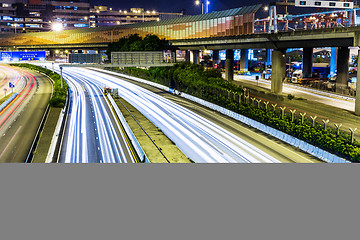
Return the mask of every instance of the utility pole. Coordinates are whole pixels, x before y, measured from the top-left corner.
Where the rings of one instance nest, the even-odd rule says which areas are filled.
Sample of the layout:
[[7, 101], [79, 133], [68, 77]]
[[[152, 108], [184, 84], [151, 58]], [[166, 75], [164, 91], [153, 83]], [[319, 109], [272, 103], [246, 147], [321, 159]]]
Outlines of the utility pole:
[[61, 80], [61, 88], [63, 88], [63, 75], [62, 71], [63, 67], [60, 66]]

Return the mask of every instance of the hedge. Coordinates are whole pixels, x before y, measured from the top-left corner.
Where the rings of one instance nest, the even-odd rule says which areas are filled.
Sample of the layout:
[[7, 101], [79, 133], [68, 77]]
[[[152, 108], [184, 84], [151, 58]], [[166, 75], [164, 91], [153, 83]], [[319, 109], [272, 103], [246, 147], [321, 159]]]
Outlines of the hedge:
[[221, 76], [221, 73], [216, 70], [205, 70], [202, 66], [188, 63], [181, 63], [171, 67], [156, 67], [147, 69], [133, 68], [124, 68], [121, 72], [137, 77], [145, 79], [177, 89], [182, 92], [187, 93], [226, 108], [233, 111], [253, 119], [291, 135], [323, 149], [347, 159], [353, 162], [360, 162], [360, 145], [358, 141], [354, 140], [353, 145], [351, 142], [351, 134], [341, 131], [338, 137], [336, 130], [332, 128], [325, 129], [323, 125], [316, 123], [314, 127], [307, 117], [302, 124], [301, 119], [297, 118], [292, 121], [291, 115], [286, 112], [283, 118], [280, 112], [256, 106], [246, 101], [242, 101], [243, 96], [243, 92], [242, 88], [224, 80]]
[[25, 63], [22, 63], [18, 64], [10, 64], [13, 66], [21, 67], [26, 68], [46, 74], [53, 82], [53, 93], [52, 97], [49, 102], [50, 106], [55, 107], [63, 108], [65, 106], [67, 97], [68, 87], [65, 80], [63, 80], [63, 88], [61, 88], [61, 77], [59, 74], [55, 73], [48, 69], [38, 66]]

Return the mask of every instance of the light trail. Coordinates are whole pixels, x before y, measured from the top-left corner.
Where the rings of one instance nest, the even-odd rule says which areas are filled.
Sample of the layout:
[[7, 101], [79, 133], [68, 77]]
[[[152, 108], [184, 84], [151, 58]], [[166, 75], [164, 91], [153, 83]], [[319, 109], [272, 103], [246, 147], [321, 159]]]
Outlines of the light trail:
[[[72, 69], [64, 68], [63, 74], [70, 88], [70, 104], [69, 115], [62, 148], [60, 155], [60, 162], [69, 163], [86, 163], [90, 162], [105, 163], [119, 163], [136, 162], [134, 154], [126, 142], [125, 137], [121, 134], [121, 130], [118, 124], [109, 104], [102, 95], [102, 89], [89, 81], [89, 76], [83, 76]], [[43, 65], [50, 69], [51, 65], [43, 64]], [[60, 72], [58, 67], [56, 64], [56, 71]]]
[[267, 162], [278, 163], [278, 160], [223, 128], [215, 124], [203, 117], [181, 106], [158, 95], [136, 85], [119, 79], [110, 75], [87, 69], [71, 68], [71, 72], [75, 74], [80, 75], [84, 78], [91, 79], [92, 82], [100, 87], [105, 87], [118, 88], [119, 95], [135, 107], [166, 134], [189, 158], [197, 162], [210, 163], [224, 163], [249, 162], [254, 163]]
[[[26, 99], [34, 87], [36, 82], [35, 78], [32, 74], [25, 72], [22, 73], [23, 77], [25, 82], [26, 80], [26, 84], [24, 88], [13, 101], [8, 104], [6, 108], [3, 109], [0, 113], [0, 130], [2, 130], [6, 124], [16, 112], [20, 106], [22, 104], [23, 104]], [[16, 73], [14, 81], [18, 82], [21, 75], [17, 74]]]

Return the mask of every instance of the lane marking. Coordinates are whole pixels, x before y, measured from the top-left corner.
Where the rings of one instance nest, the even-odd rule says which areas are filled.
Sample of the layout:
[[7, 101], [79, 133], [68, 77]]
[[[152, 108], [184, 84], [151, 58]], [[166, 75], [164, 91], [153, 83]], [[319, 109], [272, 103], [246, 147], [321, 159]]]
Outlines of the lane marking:
[[0, 156], [0, 160], [1, 159], [7, 150], [14, 140], [19, 131], [21, 130], [22, 126], [20, 126], [11, 139], [5, 148]]

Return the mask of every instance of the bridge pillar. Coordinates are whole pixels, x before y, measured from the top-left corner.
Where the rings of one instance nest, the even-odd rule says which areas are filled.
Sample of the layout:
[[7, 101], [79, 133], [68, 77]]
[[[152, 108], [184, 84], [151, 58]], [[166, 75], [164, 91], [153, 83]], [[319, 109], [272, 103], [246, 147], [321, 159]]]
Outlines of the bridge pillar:
[[185, 60], [186, 62], [190, 62], [190, 52], [191, 51], [187, 50], [185, 52]]
[[177, 50], [172, 50], [171, 53], [171, 62], [176, 63], [177, 61]]
[[306, 77], [310, 77], [312, 76], [313, 58], [313, 48], [303, 48], [303, 76]]
[[266, 64], [265, 68], [266, 70], [267, 66], [272, 65], [272, 60], [271, 62], [272, 54], [272, 49], [266, 49]]
[[285, 59], [286, 49], [275, 49], [272, 54], [272, 67], [271, 86], [271, 92], [279, 94], [283, 93], [282, 92], [283, 84], [283, 80], [285, 76], [285, 70], [286, 66], [285, 63]]
[[189, 61], [195, 64], [199, 64], [200, 63], [199, 50], [192, 50], [190, 53], [190, 58], [192, 59]]
[[234, 79], [234, 50], [232, 49], [227, 49], [226, 52], [225, 72], [225, 79], [228, 81], [233, 81]]
[[[355, 109], [355, 113], [356, 115], [360, 115], [360, 69], [358, 67], [357, 75], [356, 88], [356, 92]], [[360, 63], [360, 48], [358, 51], [358, 63]]]
[[335, 75], [336, 71], [336, 66], [337, 56], [337, 52], [336, 54], [337, 50], [336, 47], [331, 47], [331, 53], [330, 68], [330, 75], [333, 76]]
[[241, 49], [240, 55], [241, 53], [240, 60], [240, 71], [248, 71], [248, 60], [249, 50], [247, 49]]
[[213, 67], [215, 67], [215, 65], [219, 63], [219, 50], [213, 50]]
[[348, 47], [339, 47], [338, 50], [337, 65], [337, 69], [336, 88], [336, 92], [341, 93], [346, 93], [348, 84], [349, 74], [349, 59], [350, 51]]

